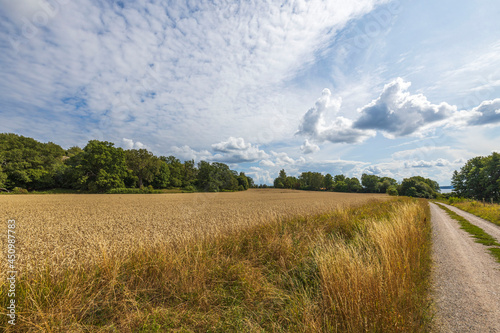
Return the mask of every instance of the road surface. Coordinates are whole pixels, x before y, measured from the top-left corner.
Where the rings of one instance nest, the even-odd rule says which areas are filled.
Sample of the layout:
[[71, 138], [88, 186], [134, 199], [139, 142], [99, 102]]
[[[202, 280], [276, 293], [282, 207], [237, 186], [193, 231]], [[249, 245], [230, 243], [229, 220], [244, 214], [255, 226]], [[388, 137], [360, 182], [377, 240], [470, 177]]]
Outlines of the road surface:
[[[432, 292], [435, 302], [435, 318], [433, 328], [434, 332], [500, 332], [500, 266], [489, 253], [486, 246], [474, 242], [473, 238], [466, 232], [460, 229], [458, 221], [451, 219], [446, 212], [434, 204], [430, 203], [431, 213], [433, 245], [433, 259], [434, 263], [432, 274], [433, 288]], [[500, 242], [500, 227], [451, 206], [446, 206], [460, 215], [482, 228]]]

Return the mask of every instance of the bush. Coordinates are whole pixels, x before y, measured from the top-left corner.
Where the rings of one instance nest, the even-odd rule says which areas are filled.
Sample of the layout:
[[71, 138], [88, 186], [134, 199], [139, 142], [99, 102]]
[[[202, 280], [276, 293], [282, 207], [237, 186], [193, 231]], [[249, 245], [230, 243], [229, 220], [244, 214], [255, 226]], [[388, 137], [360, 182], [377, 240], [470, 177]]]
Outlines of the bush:
[[23, 188], [17, 187], [15, 187], [12, 191], [11, 193], [18, 194], [28, 194], [28, 190]]
[[392, 185], [387, 188], [386, 193], [391, 196], [398, 196], [398, 191], [396, 186]]
[[184, 192], [186, 192], [190, 193], [195, 192], [197, 191], [196, 187], [193, 186], [193, 185], [189, 185], [184, 188]]
[[136, 188], [116, 188], [112, 189], [107, 192], [109, 194], [150, 194], [163, 193], [159, 190], [156, 190], [149, 186], [148, 187]]

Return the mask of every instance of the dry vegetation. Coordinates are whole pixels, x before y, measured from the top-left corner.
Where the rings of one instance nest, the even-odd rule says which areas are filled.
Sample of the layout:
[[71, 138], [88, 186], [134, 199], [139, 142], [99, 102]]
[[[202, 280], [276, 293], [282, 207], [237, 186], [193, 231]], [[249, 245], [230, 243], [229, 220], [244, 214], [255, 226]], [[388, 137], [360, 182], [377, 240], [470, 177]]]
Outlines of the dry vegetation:
[[[161, 332], [166, 331], [222, 332], [235, 331], [313, 332], [322, 331], [426, 331], [428, 320], [427, 288], [429, 257], [429, 219], [425, 202], [410, 200], [390, 200], [385, 196], [270, 190], [254, 190], [240, 193], [157, 195], [85, 195], [1, 196], [3, 220], [16, 217], [22, 260], [17, 263], [23, 273], [18, 282], [18, 299], [21, 315], [16, 329], [39, 331]], [[0, 300], [6, 301], [6, 287], [2, 276]], [[0, 327], [7, 328], [6, 317], [1, 316]], [[2, 237], [2, 254], [7, 245]]]
[[463, 210], [487, 220], [495, 224], [500, 226], [500, 204], [494, 204], [486, 203], [469, 199], [450, 198], [448, 201], [443, 201]]
[[[36, 195], [0, 196], [1, 220], [5, 222], [10, 218], [16, 219], [20, 247], [18, 264], [27, 274], [35, 264], [43, 268], [48, 264], [56, 268], [65, 268], [83, 263], [98, 263], [105, 257], [115, 256], [123, 257], [136, 248], [148, 248], [167, 243], [177, 242], [192, 238], [199, 239], [207, 235], [217, 235], [283, 217], [304, 216], [332, 210], [340, 206], [364, 203], [373, 198], [387, 199], [386, 196], [368, 194], [364, 195], [280, 190], [250, 190], [245, 192], [148, 195], [105, 195]], [[1, 237], [1, 250], [6, 251], [6, 237]], [[0, 234], [6, 233], [6, 223]], [[2, 251], [2, 258], [6, 258], [6, 253]]]

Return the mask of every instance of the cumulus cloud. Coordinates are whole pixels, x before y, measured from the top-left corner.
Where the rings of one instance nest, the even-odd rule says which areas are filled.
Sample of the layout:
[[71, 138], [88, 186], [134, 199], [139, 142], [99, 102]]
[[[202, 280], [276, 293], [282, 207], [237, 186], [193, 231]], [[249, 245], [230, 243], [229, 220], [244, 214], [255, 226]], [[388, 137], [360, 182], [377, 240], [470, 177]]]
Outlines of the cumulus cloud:
[[218, 143], [217, 144], [213, 144], [212, 147], [215, 151], [223, 152], [227, 153], [228, 152], [234, 151], [247, 150], [252, 147], [250, 143], [245, 143], [244, 139], [240, 138], [230, 137], [227, 141]]
[[404, 162], [405, 168], [422, 168], [443, 167], [448, 166], [451, 164], [448, 160], [440, 158], [440, 159], [435, 160], [431, 161], [426, 161], [422, 160], [418, 161], [408, 161]]
[[369, 166], [363, 170], [363, 174], [364, 173], [371, 175], [379, 175], [383, 173], [383, 170], [378, 166]]
[[308, 154], [316, 152], [320, 150], [319, 146], [309, 142], [310, 141], [306, 139], [303, 144], [304, 145], [301, 145], [300, 149], [304, 154]]
[[469, 125], [483, 125], [500, 123], [500, 98], [496, 99], [482, 102], [480, 105], [472, 109], [469, 121], [468, 122]]
[[405, 136], [413, 134], [423, 129], [428, 125], [447, 119], [456, 111], [456, 107], [448, 104], [444, 102], [440, 104], [431, 104], [424, 95], [420, 94], [413, 95], [408, 92], [411, 83], [405, 81], [401, 78], [397, 78], [385, 86], [381, 94], [378, 98], [359, 110], [361, 114], [359, 118], [353, 123], [353, 127], [362, 130], [379, 130], [393, 137]]
[[[348, 2], [316, 0], [300, 0], [282, 3], [259, 1], [223, 3], [216, 1], [187, 1], [167, 2], [159, 0], [139, 1], [49, 1], [24, 0], [20, 1], [0, 1], [0, 64], [2, 71], [0, 82], [0, 127], [16, 115], [36, 118], [41, 126], [52, 128], [52, 119], [65, 117], [64, 122], [84, 133], [90, 132], [118, 140], [130, 134], [152, 147], [154, 141], [162, 140], [178, 146], [186, 144], [199, 146], [201, 142], [214, 142], [216, 136], [229, 134], [238, 127], [242, 136], [255, 134], [255, 129], [273, 130], [270, 120], [269, 105], [276, 101], [278, 87], [315, 61], [318, 50], [326, 49], [337, 32], [351, 20], [364, 15], [385, 0], [363, 0]], [[3, 129], [28, 134], [36, 130], [20, 127]], [[72, 102], [77, 96], [82, 103]], [[247, 126], [240, 126], [243, 118]]]
[[362, 141], [375, 134], [375, 132], [353, 128], [353, 122], [349, 119], [340, 116], [336, 117], [334, 121], [330, 123], [326, 122], [325, 117], [326, 113], [336, 114], [340, 108], [342, 103], [341, 98], [332, 98], [330, 90], [325, 88], [322, 92], [322, 96], [316, 101], [315, 106], [308, 110], [306, 114], [302, 118], [296, 135], [300, 135], [308, 137], [316, 141], [321, 142], [328, 141], [334, 143], [357, 143]]
[[172, 153], [173, 153], [175, 157], [179, 158], [182, 160], [193, 160], [197, 161], [204, 160], [210, 160], [213, 154], [206, 150], [197, 151], [186, 145], [180, 147], [174, 146], [171, 147]]
[[262, 150], [257, 146], [255, 146], [250, 143], [246, 143], [244, 139], [240, 138], [231, 137], [226, 141], [225, 141], [212, 145], [213, 150], [220, 153], [213, 156], [212, 159], [222, 162], [235, 163], [249, 162], [253, 162], [264, 159], [268, 158], [269, 156], [266, 152]]
[[138, 141], [136, 142], [135, 142], [131, 139], [123, 138], [122, 140], [124, 148], [127, 149], [142, 149], [147, 147], [142, 143]]

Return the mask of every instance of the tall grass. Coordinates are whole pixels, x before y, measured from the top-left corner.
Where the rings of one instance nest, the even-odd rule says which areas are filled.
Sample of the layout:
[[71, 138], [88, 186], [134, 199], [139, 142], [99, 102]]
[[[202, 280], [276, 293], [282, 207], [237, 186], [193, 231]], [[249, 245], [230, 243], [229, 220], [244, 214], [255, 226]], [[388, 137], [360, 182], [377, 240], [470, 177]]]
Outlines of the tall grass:
[[483, 203], [478, 201], [463, 199], [454, 198], [450, 198], [448, 201], [449, 204], [480, 217], [500, 226], [500, 204]]
[[429, 258], [429, 224], [427, 223], [426, 212], [421, 206], [414, 204], [406, 204], [399, 207], [396, 213], [391, 214], [389, 218], [382, 219], [372, 218], [365, 222], [366, 228], [358, 233], [351, 239], [336, 237], [322, 245], [316, 253], [320, 273], [324, 308], [327, 314], [325, 321], [330, 328], [344, 332], [382, 332], [397, 331], [404, 332], [425, 330], [426, 298]]
[[[388, 202], [376, 201], [356, 208], [348, 207], [320, 215], [280, 219], [203, 239], [182, 241], [150, 247], [139, 246], [125, 256], [104, 251], [100, 263], [82, 264], [70, 270], [58, 270], [49, 265], [33, 274], [24, 276], [18, 281], [17, 302], [20, 316], [14, 331], [75, 332], [160, 332], [168, 331], [201, 332], [329, 332], [333, 331], [346, 332], [411, 332], [426, 331], [429, 319], [427, 291], [430, 256], [429, 220], [426, 202], [407, 199], [400, 199]], [[13, 331], [2, 313], [0, 327], [6, 331]], [[7, 285], [2, 283], [0, 298], [5, 305]]]

